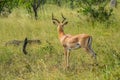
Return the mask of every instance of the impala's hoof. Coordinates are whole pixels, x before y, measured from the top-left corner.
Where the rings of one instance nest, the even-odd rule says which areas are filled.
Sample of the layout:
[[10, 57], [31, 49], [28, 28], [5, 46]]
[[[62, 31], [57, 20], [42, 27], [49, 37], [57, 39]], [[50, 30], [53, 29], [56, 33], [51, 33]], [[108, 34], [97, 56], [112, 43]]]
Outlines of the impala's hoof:
[[68, 69], [71, 67], [69, 66], [65, 67]]
[[71, 67], [67, 66], [66, 65], [65, 70], [67, 70]]
[[95, 54], [91, 56], [92, 58], [97, 59], [96, 56], [98, 55]]

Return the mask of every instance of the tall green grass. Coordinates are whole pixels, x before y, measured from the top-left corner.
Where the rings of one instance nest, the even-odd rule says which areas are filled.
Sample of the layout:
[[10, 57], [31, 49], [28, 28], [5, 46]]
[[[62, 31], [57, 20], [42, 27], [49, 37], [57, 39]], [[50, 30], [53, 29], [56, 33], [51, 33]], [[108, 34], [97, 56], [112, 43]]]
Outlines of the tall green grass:
[[[62, 8], [52, 5], [45, 5], [43, 10], [39, 10], [39, 18], [36, 22], [33, 17], [33, 14], [29, 15], [27, 13], [24, 9], [20, 8], [16, 9], [13, 10], [12, 14], [9, 15], [8, 18], [1, 17], [0, 20], [0, 80], [119, 80], [120, 78], [120, 26], [120, 13], [117, 12], [119, 8], [114, 10], [114, 16], [110, 19], [112, 20], [111, 25], [107, 26], [107, 28], [105, 24], [96, 23], [92, 27], [91, 23], [87, 22], [84, 16], [80, 15], [79, 19], [77, 15], [78, 15], [76, 10], [71, 10], [67, 8], [62, 7]], [[64, 68], [63, 50], [62, 46], [61, 46], [57, 36], [58, 36], [56, 28], [56, 26], [52, 24], [51, 15], [53, 13], [55, 14], [53, 15], [61, 20], [61, 14], [62, 12], [67, 19], [69, 24], [65, 26], [64, 30], [66, 34], [71, 34], [75, 35], [76, 34], [85, 33], [89, 34], [93, 36], [93, 48], [97, 54], [98, 66], [92, 64], [94, 64], [94, 60], [90, 57], [90, 54], [88, 54], [83, 50], [81, 49], [75, 50], [71, 52], [70, 61], [70, 69], [66, 71]], [[22, 51], [22, 44], [19, 46], [12, 46], [14, 45], [5, 46], [5, 43], [11, 40], [24, 40], [26, 36], [29, 39], [40, 39], [42, 43], [40, 45], [36, 44], [28, 44], [27, 48], [28, 54], [29, 55], [24, 55]]]

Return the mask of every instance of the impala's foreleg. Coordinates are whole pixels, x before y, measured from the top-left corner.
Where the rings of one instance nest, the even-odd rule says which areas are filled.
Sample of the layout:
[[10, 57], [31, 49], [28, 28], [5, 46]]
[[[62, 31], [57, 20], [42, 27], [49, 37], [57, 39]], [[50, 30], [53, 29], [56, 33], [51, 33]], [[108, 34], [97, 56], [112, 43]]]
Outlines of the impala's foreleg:
[[64, 49], [64, 56], [65, 64], [65, 68], [69, 68], [69, 63], [70, 51], [66, 49]]
[[67, 50], [67, 68], [69, 68], [69, 62], [70, 54], [70, 50]]
[[67, 51], [68, 50], [64, 49], [64, 58], [65, 64], [64, 62], [66, 68], [67, 64]]

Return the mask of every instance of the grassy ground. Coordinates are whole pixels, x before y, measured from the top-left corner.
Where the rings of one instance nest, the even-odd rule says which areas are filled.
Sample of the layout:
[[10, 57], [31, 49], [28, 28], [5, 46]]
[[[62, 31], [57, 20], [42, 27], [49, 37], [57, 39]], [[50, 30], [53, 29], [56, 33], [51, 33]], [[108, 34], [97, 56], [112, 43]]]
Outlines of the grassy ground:
[[[112, 17], [113, 23], [112, 21], [110, 26], [109, 24], [107, 28], [105, 24], [96, 23], [93, 27], [88, 21], [87, 23], [86, 18], [81, 15], [79, 19], [76, 12], [76, 10], [71, 10], [67, 8], [61, 8], [54, 6], [50, 5], [46, 5], [43, 11], [39, 11], [39, 18], [37, 21], [33, 19], [30, 15], [28, 15], [26, 11], [20, 8], [21, 9], [14, 9], [13, 13], [8, 16], [8, 18], [5, 18], [1, 17], [0, 20], [0, 80], [120, 80], [120, 27], [120, 13], [117, 11], [120, 9], [118, 6], [118, 8], [114, 10], [114, 17]], [[81, 33], [85, 33], [89, 34], [93, 36], [93, 45], [92, 45], [96, 53], [97, 53], [98, 65], [93, 65], [94, 63], [93, 59], [90, 56], [90, 55], [85, 52], [81, 49], [77, 50], [71, 52], [70, 63], [70, 69], [67, 71], [64, 70], [64, 66], [63, 65], [64, 61], [63, 56], [63, 49], [58, 39], [57, 34], [56, 26], [52, 23], [51, 17], [52, 11], [57, 18], [62, 19], [60, 15], [61, 11], [67, 19], [69, 23], [70, 24], [66, 25], [64, 29], [66, 33], [73, 34], [73, 35]], [[40, 44], [28, 44], [27, 51], [28, 51], [28, 55], [24, 55], [22, 51], [22, 44], [19, 46], [15, 46], [11, 45], [5, 46], [5, 43], [11, 40], [24, 40], [25, 36], [29, 39], [40, 39], [42, 43]]]

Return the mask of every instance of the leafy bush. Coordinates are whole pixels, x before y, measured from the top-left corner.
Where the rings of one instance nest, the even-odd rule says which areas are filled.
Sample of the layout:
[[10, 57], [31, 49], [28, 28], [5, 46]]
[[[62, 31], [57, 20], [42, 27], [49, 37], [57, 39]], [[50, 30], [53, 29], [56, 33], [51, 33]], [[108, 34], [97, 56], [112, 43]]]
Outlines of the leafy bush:
[[108, 20], [109, 20], [110, 17], [113, 11], [113, 9], [109, 8], [107, 8], [108, 0], [80, 0], [79, 3], [77, 3], [80, 8], [78, 12], [81, 13], [79, 12], [83, 12], [83, 14], [89, 17], [91, 21], [95, 21], [104, 22]]

